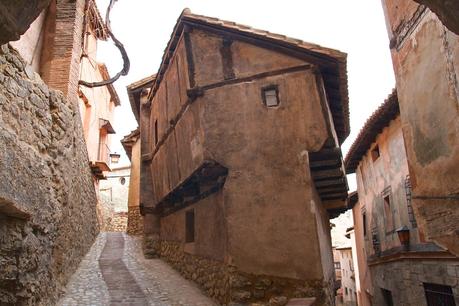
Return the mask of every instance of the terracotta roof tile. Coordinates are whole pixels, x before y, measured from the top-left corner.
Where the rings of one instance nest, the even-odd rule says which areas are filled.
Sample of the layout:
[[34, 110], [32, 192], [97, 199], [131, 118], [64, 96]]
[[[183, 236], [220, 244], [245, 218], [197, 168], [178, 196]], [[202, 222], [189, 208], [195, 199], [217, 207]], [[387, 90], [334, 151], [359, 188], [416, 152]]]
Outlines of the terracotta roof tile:
[[385, 127], [389, 125], [390, 121], [396, 118], [400, 113], [398, 99], [396, 90], [394, 89], [392, 93], [388, 97], [368, 119], [360, 131], [357, 137], [349, 150], [344, 162], [347, 173], [355, 173], [359, 163], [363, 157], [370, 148], [372, 143], [376, 140], [376, 138], [382, 131]]
[[151, 75], [128, 85], [127, 88], [128, 97], [131, 105], [131, 108], [137, 121], [138, 123], [139, 121], [140, 103], [140, 94], [143, 89], [147, 87], [151, 87], [154, 82], [156, 78], [156, 74]]

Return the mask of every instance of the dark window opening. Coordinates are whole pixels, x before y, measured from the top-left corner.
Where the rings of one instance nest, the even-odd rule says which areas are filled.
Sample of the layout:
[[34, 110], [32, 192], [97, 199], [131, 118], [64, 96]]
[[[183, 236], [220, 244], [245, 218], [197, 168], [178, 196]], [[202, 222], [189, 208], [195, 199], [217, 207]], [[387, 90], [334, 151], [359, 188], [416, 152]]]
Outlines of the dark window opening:
[[349, 288], [345, 287], [345, 295], [349, 294], [348, 293], [348, 289]]
[[371, 156], [373, 161], [376, 161], [380, 156], [380, 152], [379, 147], [377, 144], [371, 151]]
[[385, 305], [386, 306], [393, 306], [394, 304], [392, 294], [393, 293], [389, 290], [381, 288], [383, 298]]
[[280, 103], [279, 101], [278, 88], [276, 85], [272, 85], [267, 87], [262, 88], [262, 96], [264, 104], [268, 107], [275, 107], [279, 105]]
[[157, 144], [159, 142], [158, 135], [158, 124], [157, 120], [155, 120], [154, 127], [155, 140], [155, 144]]
[[367, 234], [367, 223], [366, 212], [362, 212], [362, 220], [363, 234], [365, 238]]
[[425, 293], [426, 301], [428, 306], [456, 306], [453, 293], [451, 287], [443, 285], [428, 283], [423, 283]]
[[195, 240], [195, 214], [194, 210], [195, 209], [186, 211], [186, 233], [185, 242], [187, 243], [196, 241]]
[[334, 268], [337, 269], [341, 269], [340, 262], [334, 262]]
[[385, 222], [386, 228], [386, 233], [392, 232], [394, 229], [393, 219], [392, 208], [390, 199], [390, 195], [386, 195], [383, 199], [384, 205]]

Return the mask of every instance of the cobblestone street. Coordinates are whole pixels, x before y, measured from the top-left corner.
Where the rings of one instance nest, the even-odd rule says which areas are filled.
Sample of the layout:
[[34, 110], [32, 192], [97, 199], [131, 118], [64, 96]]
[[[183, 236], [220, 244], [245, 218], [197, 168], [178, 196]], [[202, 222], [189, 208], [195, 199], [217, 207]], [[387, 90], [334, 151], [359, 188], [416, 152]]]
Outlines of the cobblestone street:
[[197, 306], [202, 305], [215, 305], [210, 299], [203, 295], [195, 285], [183, 278], [174, 270], [161, 260], [157, 259], [145, 259], [141, 251], [141, 242], [139, 238], [129, 236], [124, 233], [101, 233], [73, 276], [68, 283], [65, 295], [60, 300], [58, 304], [63, 306], [78, 305], [189, 305]]

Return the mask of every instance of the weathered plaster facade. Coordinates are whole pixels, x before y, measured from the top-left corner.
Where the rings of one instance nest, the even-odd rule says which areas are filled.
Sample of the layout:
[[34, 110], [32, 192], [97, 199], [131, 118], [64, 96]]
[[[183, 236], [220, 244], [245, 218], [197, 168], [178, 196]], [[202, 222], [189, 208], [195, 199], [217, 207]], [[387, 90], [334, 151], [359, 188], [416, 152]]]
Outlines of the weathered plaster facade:
[[2, 45], [0, 52], [0, 172], [5, 179], [0, 186], [0, 305], [52, 305], [68, 279], [75, 270], [94, 240], [98, 232], [98, 225], [96, 217], [96, 196], [90, 172], [77, 105], [71, 103], [58, 91], [50, 90], [37, 74], [26, 64], [18, 53], [8, 45]]
[[140, 164], [141, 160], [140, 147], [140, 132], [138, 128], [123, 138], [122, 143], [131, 162], [128, 197], [128, 216], [127, 233], [131, 235], [143, 235], [143, 218], [140, 213]]
[[[267, 301], [271, 299], [311, 296], [316, 297], [319, 304], [328, 305], [334, 302], [334, 277], [328, 211], [333, 213], [342, 208], [343, 195], [347, 194], [339, 146], [348, 133], [345, 55], [337, 51], [281, 37], [267, 32], [248, 31], [240, 25], [230, 29], [229, 23], [191, 14], [185, 11], [180, 17], [151, 91], [138, 95], [140, 106], [133, 105], [133, 111], [139, 113], [142, 160], [140, 190], [141, 212], [145, 214], [144, 223], [146, 255], [163, 257], [187, 277], [196, 281], [208, 294], [221, 303]], [[265, 88], [274, 88], [280, 104], [270, 108], [262, 94]], [[316, 184], [329, 182], [330, 176], [339, 187], [316, 188]], [[327, 157], [328, 169], [321, 168], [322, 164]], [[294, 52], [285, 51], [285, 44]]]
[[111, 168], [111, 172], [107, 175], [106, 179], [99, 181], [99, 196], [100, 206], [102, 210], [103, 222], [101, 229], [103, 231], [119, 231], [126, 232], [128, 215], [127, 213], [128, 209], [128, 195], [130, 188], [130, 166], [120, 166], [122, 167]]
[[[390, 299], [394, 305], [427, 305], [429, 286], [441, 286], [452, 293], [451, 298], [458, 302], [459, 296], [458, 277], [456, 273], [459, 266], [459, 258], [434, 243], [427, 241], [418, 225], [418, 220], [413, 211], [413, 196], [406, 152], [396, 92], [394, 92], [368, 120], [350, 150], [345, 162], [347, 173], [356, 173], [358, 197], [354, 196], [352, 200], [359, 271], [359, 280], [360, 288], [357, 292], [360, 305], [387, 305]], [[402, 244], [397, 232], [403, 228], [410, 233], [407, 246]]]
[[[363, 306], [371, 306], [372, 295], [373, 295], [371, 274], [367, 262], [367, 257], [364, 251], [366, 240], [368, 239], [364, 233], [363, 217], [362, 212], [366, 212], [360, 201], [354, 200], [352, 211], [354, 222], [354, 239], [356, 252], [354, 254], [354, 261], [357, 268], [355, 272], [357, 300], [358, 305]], [[353, 196], [356, 200], [358, 196], [356, 191]]]
[[113, 168], [106, 180], [101, 181], [99, 188], [101, 198], [111, 206], [116, 212], [125, 211], [126, 213], [128, 206], [128, 195], [130, 191], [130, 184], [131, 168], [130, 165]]
[[[84, 134], [92, 170], [94, 175], [96, 190], [99, 190], [99, 181], [105, 179], [107, 171], [110, 171], [110, 154], [115, 152], [110, 151], [112, 135], [116, 133], [113, 127], [113, 119], [115, 108], [120, 105], [120, 100], [112, 83], [106, 86], [92, 87], [78, 85], [79, 107], [83, 126]], [[97, 82], [111, 79], [105, 64], [97, 62], [97, 47], [99, 39], [103, 41], [108, 38], [104, 24], [95, 5], [89, 2], [87, 9], [86, 23], [84, 26], [84, 38], [82, 46], [82, 56], [80, 64], [80, 68], [79, 79], [88, 82]]]
[[337, 257], [340, 263], [341, 277], [341, 284], [340, 297], [343, 305], [349, 306], [353, 306], [357, 305], [357, 299], [355, 277], [355, 272], [354, 268], [353, 259], [352, 249], [349, 245], [349, 247], [342, 247], [336, 248]]
[[456, 176], [459, 171], [459, 106], [459, 85], [458, 81], [459, 61], [459, 40], [457, 35], [447, 30], [435, 15], [427, 8], [412, 1], [389, 0], [383, 1], [388, 31], [391, 42], [391, 49], [400, 105], [401, 121], [406, 146], [407, 158], [413, 191], [412, 203], [420, 230], [426, 239], [434, 241], [458, 255], [459, 253], [459, 181]]

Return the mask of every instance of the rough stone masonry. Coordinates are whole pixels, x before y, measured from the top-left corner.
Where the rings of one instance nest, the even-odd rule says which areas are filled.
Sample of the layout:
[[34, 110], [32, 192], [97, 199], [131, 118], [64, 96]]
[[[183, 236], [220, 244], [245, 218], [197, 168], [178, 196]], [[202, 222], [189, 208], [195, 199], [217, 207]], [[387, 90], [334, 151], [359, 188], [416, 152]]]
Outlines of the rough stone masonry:
[[54, 304], [62, 288], [92, 244], [99, 230], [96, 217], [96, 196], [88, 164], [88, 160], [78, 110], [66, 100], [61, 92], [52, 90], [26, 65], [18, 53], [7, 44], [0, 47], [0, 172], [2, 176], [0, 187], [0, 305], [50, 305]]

